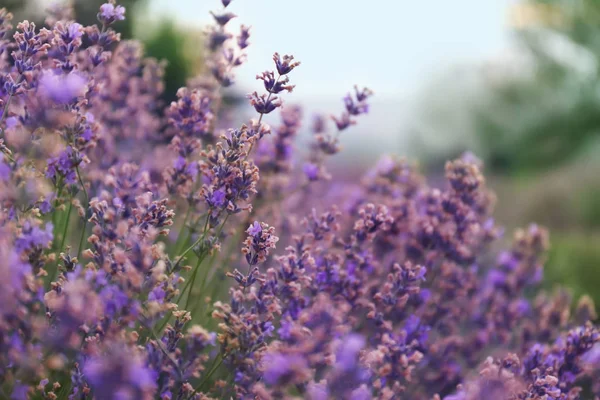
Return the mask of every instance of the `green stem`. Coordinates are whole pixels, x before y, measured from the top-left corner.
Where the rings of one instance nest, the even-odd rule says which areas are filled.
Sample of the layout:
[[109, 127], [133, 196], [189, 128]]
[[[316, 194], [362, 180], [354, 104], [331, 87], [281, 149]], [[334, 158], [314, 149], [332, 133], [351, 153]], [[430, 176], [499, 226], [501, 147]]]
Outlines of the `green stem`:
[[199, 268], [204, 258], [204, 256], [199, 258], [197, 263], [195, 267], [195, 270], [190, 283], [190, 289], [186, 301], [184, 309], [188, 310], [189, 305], [190, 301], [193, 296], [193, 291], [194, 283], [198, 274]]
[[[62, 234], [61, 243], [57, 250], [58, 250], [59, 253], [64, 250], [64, 247], [66, 240], [69, 224], [71, 214], [72, 210], [72, 199], [70, 200], [67, 212], [66, 221], [64, 222], [64, 226]], [[50, 281], [51, 282], [55, 281], [56, 278], [58, 274], [59, 268], [59, 261], [57, 258], [56, 263], [56, 267], [53, 273], [53, 275]]]
[[69, 202], [69, 208], [68, 206], [66, 221], [65, 220], [62, 236], [61, 243], [58, 249], [59, 251], [63, 251], [64, 247], [66, 240], [69, 224], [72, 208], [72, 201]]
[[[188, 206], [188, 209], [184, 217], [180, 231], [179, 231], [175, 245], [175, 250], [176, 248], [175, 254], [180, 254], [178, 253], [182, 250], [181, 247], [182, 247], [187, 243], [187, 239], [188, 235], [184, 235], [184, 232], [186, 228], [186, 222], [188, 218], [191, 211], [192, 206]], [[181, 239], [185, 239], [182, 242]]]
[[89, 197], [86, 189], [80, 174], [78, 167], [75, 168], [78, 179], [81, 186], [85, 196], [85, 200], [86, 204], [84, 208], [84, 222], [80, 237], [79, 242], [77, 257], [79, 260], [83, 247], [83, 243], [87, 226], [88, 219], [87, 216], [87, 212], [89, 205]]
[[157, 345], [175, 369], [180, 375], [182, 374], [179, 366], [177, 363], [171, 356], [165, 348], [162, 342], [158, 337], [152, 328], [153, 327], [148, 327], [152, 336], [155, 340], [157, 344]]
[[[251, 144], [244, 160], [247, 160], [254, 147], [254, 142], [251, 143]], [[259, 130], [260, 130], [261, 124], [264, 114], [261, 113], [257, 124]], [[267, 104], [272, 96], [272, 93], [269, 90], [266, 100]], [[279, 74], [275, 82], [272, 87], [275, 87], [279, 81], [281, 77]]]
[[210, 216], [209, 212], [206, 217], [205, 225], [204, 226], [202, 235], [190, 246], [180, 255], [173, 268], [174, 269], [179, 265], [187, 254], [194, 249], [195, 245], [196, 246], [203, 241], [208, 231], [208, 224]]
[[[176, 302], [178, 304], [181, 300], [188, 288], [188, 287], [192, 286], [198, 271], [200, 265], [203, 260], [205, 255], [201, 254], [196, 265], [192, 271], [191, 278], [192, 279], [187, 280], [186, 284], [182, 290]], [[190, 291], [191, 293], [191, 288]]]
[[[183, 259], [184, 256], [203, 240], [206, 235], [208, 231], [208, 220], [211, 212], [207, 213], [207, 214], [202, 236], [191, 245], [179, 258], [174, 267], [174, 268], [178, 266]], [[188, 280], [185, 285], [176, 302], [178, 304], [182, 298], [187, 289], [192, 283]], [[225, 218], [222, 223], [219, 227], [215, 236], [217, 237], [221, 234], [222, 230], [230, 215], [229, 213]], [[199, 257], [198, 265], [192, 273], [194, 275], [206, 254], [201, 254]], [[160, 326], [159, 331], [162, 331], [170, 319], [169, 315]]]
[[197, 392], [203, 389], [204, 385], [208, 382], [211, 377], [221, 365], [223, 362], [223, 358], [221, 354], [219, 354], [215, 359], [211, 368], [207, 375], [199, 385], [195, 387], [193, 392], [188, 398], [188, 400], [192, 398]]
[[[58, 227], [57, 224], [57, 219], [58, 215], [57, 208], [59, 204], [59, 200], [63, 190], [62, 179], [59, 178], [59, 179], [57, 183], [57, 190], [56, 195], [54, 201], [54, 209], [52, 215], [53, 233], [54, 231]], [[53, 239], [53, 244], [52, 249], [56, 248], [55, 247], [56, 239], [56, 235], [55, 233]]]
[[[202, 277], [202, 280], [200, 284], [200, 293], [204, 293], [206, 282], [208, 278], [208, 276], [216, 258], [217, 254], [216, 251], [215, 253], [211, 258], [211, 259], [209, 263], [206, 267]], [[201, 304], [204, 304], [204, 302], [201, 302], [195, 306], [191, 313], [192, 320], [193, 320], [195, 315]]]

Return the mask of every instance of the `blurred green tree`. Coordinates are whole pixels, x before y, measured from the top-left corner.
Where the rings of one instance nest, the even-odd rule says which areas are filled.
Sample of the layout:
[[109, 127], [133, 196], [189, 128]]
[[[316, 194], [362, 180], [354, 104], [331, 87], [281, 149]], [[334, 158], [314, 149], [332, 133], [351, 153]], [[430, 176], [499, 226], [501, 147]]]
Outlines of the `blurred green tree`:
[[[46, 0], [0, 0], [0, 8], [3, 7], [16, 14], [18, 20], [25, 18], [39, 22], [41, 22], [44, 15], [44, 7], [62, 0], [56, 0], [52, 1]], [[96, 16], [100, 6], [107, 0], [71, 0], [76, 14], [77, 21], [85, 25], [90, 25], [97, 22]], [[130, 18], [115, 25], [114, 29], [121, 33], [123, 39], [129, 39], [133, 37], [133, 28], [134, 20]], [[120, 0], [119, 4], [125, 6], [129, 15], [133, 14], [133, 10], [146, 4], [148, 0]]]
[[167, 103], [175, 99], [177, 90], [186, 85], [186, 80], [194, 74], [194, 63], [191, 52], [186, 46], [189, 41], [189, 35], [178, 29], [173, 21], [167, 20], [160, 24], [149, 38], [144, 41], [144, 45], [147, 56], [162, 60], [167, 60], [164, 80], [165, 82], [165, 90], [163, 98]]
[[[114, 26], [116, 30], [121, 33], [123, 39], [130, 39], [134, 37], [134, 27], [135, 19], [131, 16], [136, 14], [134, 11], [146, 5], [149, 0], [119, 0], [117, 4], [124, 6], [127, 11], [127, 18]], [[106, 0], [74, 0], [73, 4], [77, 21], [85, 26], [97, 23], [97, 19], [96, 16], [101, 5], [107, 2]]]
[[507, 54], [502, 54], [500, 58], [476, 68], [471, 65], [452, 69], [440, 78], [434, 79], [421, 95], [421, 102], [417, 106], [417, 131], [421, 138], [425, 158], [444, 159], [464, 149], [473, 150], [486, 161], [487, 168], [496, 173], [529, 174], [560, 166], [594, 148], [600, 138], [600, 0], [522, 0], [514, 9], [511, 21], [516, 46]]
[[516, 7], [513, 17], [516, 37], [528, 61], [525, 69], [502, 80], [489, 82], [488, 98], [475, 108], [475, 128], [490, 168], [502, 171], [532, 172], [556, 166], [577, 156], [600, 137], [600, 2], [596, 0], [530, 0]]

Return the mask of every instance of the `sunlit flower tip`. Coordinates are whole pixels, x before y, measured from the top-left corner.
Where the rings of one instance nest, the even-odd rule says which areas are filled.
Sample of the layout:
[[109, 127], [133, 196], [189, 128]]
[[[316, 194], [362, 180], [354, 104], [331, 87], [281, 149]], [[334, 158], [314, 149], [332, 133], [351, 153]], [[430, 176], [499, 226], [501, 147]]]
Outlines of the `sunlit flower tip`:
[[350, 114], [348, 112], [344, 112], [339, 118], [332, 116], [332, 118], [334, 121], [338, 130], [342, 131], [346, 129], [350, 126], [355, 124], [356, 122], [350, 118]]
[[249, 227], [246, 232], [250, 235], [254, 237], [255, 237], [261, 234], [262, 232], [262, 228], [261, 224], [257, 221], [254, 221]]
[[124, 6], [116, 5], [112, 2], [106, 4], [101, 5], [99, 15], [98, 13], [98, 18], [102, 23], [107, 24], [111, 24], [116, 21], [121, 21], [125, 19], [125, 14], [126, 10]]
[[305, 175], [310, 181], [314, 181], [318, 180], [319, 176], [319, 166], [313, 163], [305, 163], [303, 167], [303, 171]]
[[232, 19], [236, 17], [235, 13], [227, 12], [220, 14], [215, 14], [215, 13], [211, 11], [211, 14], [215, 20], [220, 26], [224, 26]]
[[7, 129], [11, 129], [15, 127], [19, 124], [19, 119], [20, 118], [12, 116], [14, 117], [8, 117], [6, 120], [6, 127]]
[[355, 91], [355, 95], [358, 102], [362, 102], [364, 101], [373, 95], [373, 91], [368, 88], [364, 87], [363, 90], [359, 89], [357, 85], [354, 86]]
[[237, 38], [237, 41], [239, 48], [243, 50], [249, 46], [249, 42], [248, 41], [250, 37], [250, 27], [243, 25], [241, 25], [240, 29], [240, 33]]
[[356, 334], [351, 334], [344, 338], [340, 347], [338, 348], [336, 356], [336, 365], [338, 369], [348, 371], [355, 367], [358, 361], [359, 352], [365, 347], [366, 342], [363, 336]]
[[287, 76], [280, 78], [276, 79], [274, 72], [270, 71], [266, 71], [256, 76], [256, 79], [263, 80], [265, 88], [268, 92], [275, 94], [279, 93], [285, 90], [289, 92], [292, 92], [295, 85], [288, 85], [289, 79]]
[[0, 180], [4, 181], [8, 181], [10, 179], [11, 173], [11, 169], [7, 163], [3, 162], [4, 155], [0, 153]]
[[363, 102], [355, 102], [351, 95], [347, 95], [344, 99], [345, 106], [347, 111], [350, 115], [357, 116], [368, 112], [368, 104], [367, 104]]
[[212, 195], [210, 196], [209, 203], [217, 207], [221, 207], [225, 203], [226, 195], [225, 191], [223, 189], [219, 189], [214, 191]]
[[70, 23], [68, 27], [62, 36], [62, 38], [65, 42], [69, 43], [82, 37], [84, 32], [83, 26], [79, 23], [73, 22], [74, 23]]
[[217, 50], [225, 41], [229, 40], [233, 36], [229, 33], [225, 32], [222, 29], [218, 28], [210, 31], [208, 41], [210, 50], [213, 51]]
[[314, 115], [311, 127], [311, 131], [315, 134], [320, 134], [325, 132], [326, 128], [326, 118], [325, 118], [321, 115]]
[[255, 109], [259, 114], [267, 114], [271, 112], [282, 105], [282, 102], [275, 96], [270, 96], [263, 94], [259, 96], [256, 91], [246, 97], [250, 98], [250, 103]]
[[51, 72], [45, 72], [40, 79], [40, 89], [49, 99], [58, 104], [65, 104], [71, 102], [84, 95], [87, 90], [87, 81], [81, 74], [72, 72], [66, 75], [57, 75]]
[[294, 57], [291, 55], [285, 55], [282, 57], [276, 52], [273, 56], [273, 60], [274, 60], [277, 70], [280, 75], [285, 75], [291, 72], [295, 68], [300, 65], [300, 61], [293, 61]]
[[264, 365], [265, 370], [264, 375], [265, 382], [269, 384], [286, 383], [286, 380], [293, 380], [303, 376], [306, 372], [307, 366], [306, 360], [299, 355], [293, 354], [288, 355], [276, 353], [265, 356]]

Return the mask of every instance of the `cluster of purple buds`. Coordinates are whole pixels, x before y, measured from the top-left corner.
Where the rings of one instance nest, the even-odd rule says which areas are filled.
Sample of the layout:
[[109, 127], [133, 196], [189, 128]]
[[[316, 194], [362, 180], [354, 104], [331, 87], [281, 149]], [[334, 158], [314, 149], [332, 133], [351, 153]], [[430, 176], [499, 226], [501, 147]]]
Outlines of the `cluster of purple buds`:
[[293, 90], [294, 86], [289, 84], [289, 79], [288, 74], [295, 68], [300, 65], [300, 62], [294, 60], [294, 56], [285, 55], [282, 57], [276, 52], [273, 57], [277, 72], [277, 76], [274, 71], [266, 71], [256, 77], [258, 79], [263, 81], [267, 93], [259, 95], [256, 91], [248, 96], [250, 103], [261, 116], [270, 113], [282, 105], [281, 100], [275, 95], [285, 90], [289, 92]]
[[209, 63], [213, 77], [216, 79], [221, 86], [226, 87], [231, 86], [234, 82], [234, 78], [233, 69], [243, 64], [246, 58], [244, 51], [249, 45], [248, 41], [250, 36], [249, 27], [242, 25], [238, 36], [236, 37], [228, 31], [227, 26], [230, 21], [237, 16], [228, 10], [229, 2], [223, 0], [223, 10], [217, 13], [211, 12], [216, 24], [208, 31], [208, 48], [210, 51], [210, 59]]
[[330, 176], [325, 167], [325, 162], [328, 157], [338, 153], [341, 149], [339, 139], [340, 133], [356, 123], [355, 117], [364, 114], [368, 113], [369, 107], [367, 100], [372, 96], [373, 92], [367, 88], [360, 89], [355, 85], [355, 95], [349, 94], [344, 98], [345, 110], [340, 117], [331, 116], [335, 123], [337, 130], [335, 134], [331, 134], [327, 133], [324, 119], [317, 115], [313, 127], [314, 136], [311, 145], [311, 150], [310, 155], [303, 168], [304, 174], [309, 181], [329, 180]]

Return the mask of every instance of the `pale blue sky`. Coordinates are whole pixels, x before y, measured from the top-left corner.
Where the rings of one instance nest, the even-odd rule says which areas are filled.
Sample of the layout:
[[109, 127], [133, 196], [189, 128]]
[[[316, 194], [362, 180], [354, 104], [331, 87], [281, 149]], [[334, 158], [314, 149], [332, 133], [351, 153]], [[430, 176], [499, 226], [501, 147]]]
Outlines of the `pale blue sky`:
[[[308, 117], [315, 112], [338, 113], [342, 108], [341, 98], [356, 84], [371, 87], [375, 92], [370, 113], [354, 128], [344, 132], [345, 155], [361, 153], [361, 159], [368, 160], [383, 152], [410, 152], [412, 136], [411, 110], [421, 88], [427, 85], [432, 76], [456, 65], [475, 64], [500, 57], [510, 46], [508, 18], [510, 5], [518, 0], [233, 0], [229, 9], [238, 15], [237, 21], [253, 27], [251, 45], [248, 50], [248, 62], [237, 71], [237, 90], [243, 93], [261, 89], [260, 83], [255, 80], [256, 73], [273, 68], [271, 58], [274, 51], [294, 54], [303, 64], [291, 74], [292, 83], [297, 85], [293, 93], [284, 95], [284, 102], [301, 103]], [[198, 27], [213, 22], [208, 11], [221, 8], [220, 0], [152, 0], [150, 11], [151, 19], [170, 14], [186, 26]], [[274, 124], [278, 117], [269, 115], [267, 121]]]
[[[372, 87], [380, 96], [395, 97], [409, 93], [419, 86], [428, 75], [450, 65], [472, 61], [479, 61], [501, 52], [507, 43], [508, 31], [507, 21], [508, 6], [516, 0], [249, 0], [234, 0], [229, 8], [238, 15], [238, 21], [253, 27], [252, 46], [248, 50], [249, 62], [238, 72], [238, 82], [245, 89], [250, 89], [255, 85], [253, 81], [256, 73], [271, 67], [270, 59], [273, 52], [292, 53], [304, 64], [291, 76], [297, 85], [296, 96], [300, 98], [341, 95], [355, 83]], [[188, 26], [203, 25], [210, 21], [209, 10], [220, 8], [220, 0], [151, 0], [151, 16], [170, 14]]]

